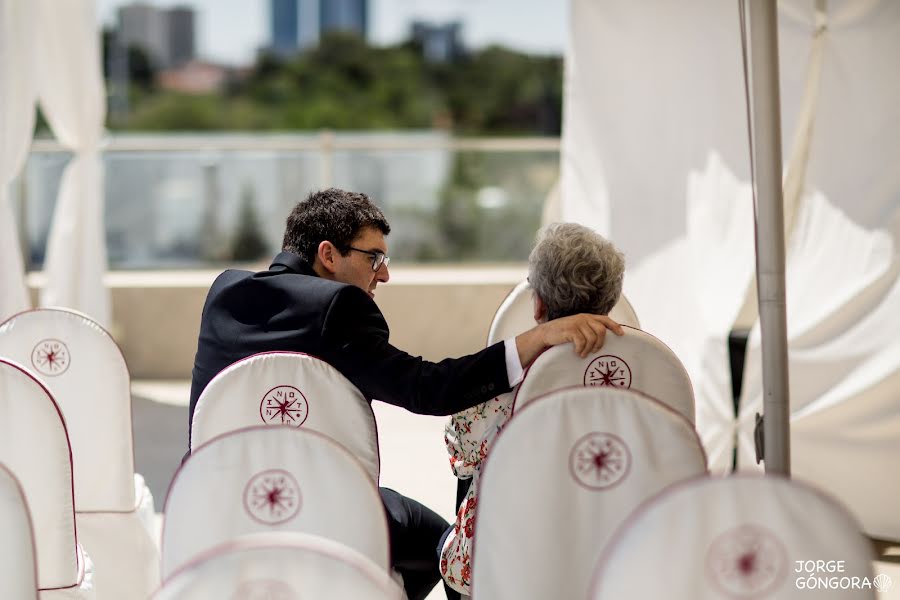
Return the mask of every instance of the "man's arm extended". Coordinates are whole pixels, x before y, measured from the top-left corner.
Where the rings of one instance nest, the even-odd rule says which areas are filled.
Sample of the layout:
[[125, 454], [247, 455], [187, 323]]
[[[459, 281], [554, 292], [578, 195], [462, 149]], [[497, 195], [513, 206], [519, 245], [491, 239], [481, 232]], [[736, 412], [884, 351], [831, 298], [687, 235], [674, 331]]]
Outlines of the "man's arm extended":
[[623, 335], [624, 331], [620, 325], [607, 316], [590, 314], [580, 314], [553, 320], [539, 325], [520, 335], [515, 338], [519, 359], [523, 367], [529, 365], [545, 348], [570, 342], [574, 344], [576, 353], [584, 357], [599, 350], [603, 344], [607, 328], [617, 335]]

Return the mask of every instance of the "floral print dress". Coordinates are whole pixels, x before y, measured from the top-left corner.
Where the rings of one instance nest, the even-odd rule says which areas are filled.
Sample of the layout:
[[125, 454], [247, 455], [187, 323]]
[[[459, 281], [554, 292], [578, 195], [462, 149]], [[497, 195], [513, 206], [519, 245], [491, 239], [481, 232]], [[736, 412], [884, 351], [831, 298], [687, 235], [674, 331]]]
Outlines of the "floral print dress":
[[448, 586], [466, 595], [471, 595], [471, 550], [475, 524], [475, 511], [477, 503], [479, 478], [483, 462], [498, 432], [510, 417], [514, 391], [494, 398], [486, 402], [451, 416], [445, 428], [445, 441], [450, 458], [451, 469], [459, 479], [472, 479], [466, 495], [459, 507], [453, 531], [446, 539], [441, 553], [440, 572]]

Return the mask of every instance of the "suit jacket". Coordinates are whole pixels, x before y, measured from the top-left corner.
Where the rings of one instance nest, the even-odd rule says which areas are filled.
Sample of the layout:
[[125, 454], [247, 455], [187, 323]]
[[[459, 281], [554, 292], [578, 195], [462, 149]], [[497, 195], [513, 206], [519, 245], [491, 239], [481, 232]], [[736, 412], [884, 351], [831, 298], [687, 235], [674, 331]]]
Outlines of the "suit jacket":
[[234, 270], [223, 272], [212, 285], [203, 310], [197, 351], [193, 371], [189, 414], [191, 419], [201, 392], [217, 373], [237, 360], [264, 351], [300, 351], [319, 357], [334, 366], [369, 398], [400, 406], [419, 414], [450, 415], [485, 401], [509, 390], [503, 343], [498, 343], [472, 355], [434, 363], [412, 356], [390, 344], [388, 327], [382, 314], [368, 294], [356, 287], [318, 277], [308, 263], [293, 253], [281, 252], [268, 270], [256, 273]]

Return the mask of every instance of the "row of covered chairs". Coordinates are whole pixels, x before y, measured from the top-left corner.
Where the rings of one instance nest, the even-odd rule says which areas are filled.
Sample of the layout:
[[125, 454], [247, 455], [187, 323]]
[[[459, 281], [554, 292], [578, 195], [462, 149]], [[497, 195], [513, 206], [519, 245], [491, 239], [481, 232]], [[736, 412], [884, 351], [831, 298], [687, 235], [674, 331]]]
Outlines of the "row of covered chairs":
[[[71, 449], [65, 422], [58, 406], [48, 391], [24, 367], [0, 358], [0, 462], [4, 465], [7, 480], [4, 507], [4, 519], [8, 524], [4, 529], [2, 562], [11, 566], [3, 585], [28, 591], [25, 598], [38, 596], [47, 600], [55, 598], [92, 599], [96, 597], [93, 586], [93, 569], [81, 545], [77, 542]], [[31, 532], [33, 536], [31, 543], [24, 539]]]
[[873, 598], [881, 582], [872, 573], [870, 548], [857, 523], [839, 504], [809, 486], [781, 478], [752, 476], [708, 477], [702, 445], [688, 420], [672, 408], [633, 390], [576, 387], [550, 392], [517, 411], [496, 439], [484, 465], [476, 511], [472, 572], [473, 599], [589, 598], [595, 600], [660, 598], [712, 600], [722, 598]]
[[[163, 576], [218, 544], [253, 532], [259, 523], [245, 515], [247, 507], [236, 504], [221, 512], [231, 517], [200, 517], [201, 524], [208, 518], [226, 521], [218, 526], [208, 526], [219, 533], [183, 541], [183, 532], [191, 530], [192, 514], [200, 514], [205, 502], [220, 496], [236, 503], [236, 491], [251, 472], [234, 461], [260, 451], [266, 443], [274, 443], [273, 431], [259, 425], [285, 425], [287, 437], [291, 429], [320, 432], [341, 444], [357, 458], [373, 482], [378, 482], [378, 454], [377, 431], [370, 405], [347, 379], [327, 364], [309, 355], [284, 352], [258, 354], [233, 364], [214, 378], [199, 398], [192, 423], [192, 456], [173, 482], [166, 505], [166, 524], [163, 535]], [[679, 361], [661, 342], [637, 329], [629, 328], [622, 340], [609, 336], [603, 353], [589, 357], [584, 365], [576, 366], [578, 385], [625, 388], [653, 381], [662, 386], [674, 386], [677, 409], [687, 431], [692, 432], [693, 400], [689, 381]], [[547, 351], [529, 368], [515, 404], [520, 407], [551, 390], [576, 384], [569, 364], [571, 349], [556, 349], [564, 352]], [[324, 529], [317, 533], [361, 549], [346, 533], [335, 530], [320, 516]], [[518, 309], [527, 296], [520, 286], [505, 305]], [[220, 447], [229, 438], [235, 439], [231, 451], [214, 460], [222, 451]], [[625, 300], [625, 320], [636, 325], [638, 320]], [[697, 468], [706, 469], [698, 441], [691, 449], [700, 457]], [[504, 327], [518, 328], [513, 318], [503, 327], [491, 327], [505, 337]], [[205, 484], [210, 472], [218, 474], [222, 480]], [[309, 532], [299, 520], [289, 526]], [[320, 485], [315, 478], [304, 477], [312, 485]], [[627, 370], [626, 382], [620, 377], [622, 368]], [[662, 374], [662, 379], [651, 376], [654, 369]], [[233, 481], [224, 473], [237, 472]], [[367, 529], [357, 524], [358, 535]], [[255, 468], [263, 471], [264, 459]], [[333, 476], [341, 470], [329, 469]], [[667, 414], [663, 418], [677, 418]]]
[[4, 381], [0, 401], [4, 414], [5, 444], [0, 444], [0, 459], [20, 480], [34, 522], [38, 583], [42, 597], [56, 590], [92, 587], [90, 593], [101, 599], [144, 598], [158, 585], [158, 550], [154, 534], [153, 499], [141, 476], [135, 473], [131, 413], [130, 378], [122, 353], [110, 334], [84, 314], [62, 309], [40, 309], [21, 312], [0, 324], [0, 372]]
[[[192, 454], [175, 476], [166, 501], [161, 563], [164, 582], [158, 597], [203, 597], [214, 589], [271, 590], [296, 588], [296, 580], [255, 564], [267, 557], [292, 554], [330, 563], [317, 572], [353, 571], [346, 581], [367, 582], [369, 593], [359, 598], [401, 597], [401, 589], [387, 577], [387, 534], [377, 487], [379, 467], [377, 431], [371, 407], [359, 391], [331, 366], [309, 355], [279, 352], [257, 355], [234, 364], [215, 377], [199, 400], [192, 425]], [[611, 579], [595, 575], [610, 559], [622, 534], [612, 535], [637, 506], [676, 482], [704, 475], [707, 461], [693, 427], [694, 407], [691, 384], [679, 360], [658, 339], [629, 327], [624, 337], [608, 336], [601, 352], [582, 360], [567, 348], [549, 349], [532, 364], [516, 394], [513, 415], [491, 451], [479, 499], [473, 588], [478, 598], [587, 597], [593, 579], [593, 598], [613, 597], [597, 582]], [[517, 333], [492, 326], [491, 332], [506, 337]], [[38, 352], [38, 362], [48, 369], [46, 357]], [[286, 537], [273, 541], [272, 532]]]
[[[706, 457], [695, 428], [694, 394], [688, 374], [676, 356], [658, 338], [628, 326], [623, 337], [608, 335], [600, 352], [582, 359], [566, 346], [549, 349], [533, 362], [515, 393], [511, 417], [493, 443], [481, 473], [472, 556], [472, 590], [474, 599], [583, 598], [798, 598], [809, 597], [808, 579], [828, 578], [831, 573], [794, 573], [797, 562], [825, 555], [841, 561], [847, 575], [869, 580], [870, 586], [847, 591], [847, 586], [818, 591], [822, 597], [872, 598], [871, 552], [854, 519], [834, 502], [804, 485], [781, 479], [736, 477], [724, 479], [708, 478]], [[534, 324], [527, 303], [527, 284], [521, 284], [505, 299], [493, 322], [488, 343], [520, 333]], [[610, 316], [619, 321], [637, 326], [637, 319], [624, 296]]]
[[[127, 369], [117, 347], [105, 331], [83, 315], [71, 311], [42, 309], [21, 314], [0, 326], [0, 349], [13, 358], [0, 361], [0, 399], [6, 431], [0, 443], [0, 460], [18, 474], [22, 484], [22, 509], [9, 515], [30, 515], [20, 531], [33, 531], [34, 555], [21, 552], [27, 545], [9, 545], [20, 559], [35, 558], [30, 573], [37, 573], [36, 585], [23, 578], [25, 590], [33, 588], [45, 597], [143, 599], [160, 585], [160, 566], [166, 579], [185, 564], [202, 562], [219, 547], [246, 535], [275, 530], [323, 535], [370, 562], [368, 570], [388, 571], [388, 547], [385, 518], [377, 490], [379, 458], [374, 416], [367, 401], [342, 375], [322, 361], [297, 353], [272, 353], [246, 359], [219, 374], [199, 401], [192, 429], [192, 455], [175, 476], [165, 506], [162, 561], [151, 534], [152, 501], [134, 474]], [[130, 479], [133, 505], [121, 483]], [[91, 561], [81, 544], [100, 559]], [[276, 517], [294, 507], [298, 513]], [[251, 383], [262, 382], [264, 390]]]

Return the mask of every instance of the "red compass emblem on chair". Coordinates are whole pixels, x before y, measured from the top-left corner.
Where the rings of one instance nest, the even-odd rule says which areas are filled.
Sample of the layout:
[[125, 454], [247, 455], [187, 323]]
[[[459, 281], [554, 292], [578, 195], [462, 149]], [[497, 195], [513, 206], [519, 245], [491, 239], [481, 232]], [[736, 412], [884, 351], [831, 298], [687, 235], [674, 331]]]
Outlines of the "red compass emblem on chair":
[[308, 417], [309, 409], [307, 400], [300, 390], [293, 386], [283, 385], [269, 390], [263, 398], [260, 404], [260, 415], [263, 422], [272, 425], [288, 425], [300, 427]]
[[593, 490], [604, 490], [613, 487], [626, 477], [630, 469], [631, 463], [631, 457], [629, 449], [622, 439], [612, 434], [600, 432], [591, 432], [580, 438], [575, 444], [570, 454], [569, 465], [572, 476], [580, 485]]
[[774, 534], [756, 525], [743, 525], [724, 532], [714, 539], [707, 552], [706, 561], [708, 575], [717, 589], [730, 597], [739, 599], [768, 597], [775, 592], [787, 573], [787, 555], [782, 544]]
[[34, 348], [31, 355], [31, 362], [35, 369], [40, 373], [47, 376], [56, 376], [62, 374], [68, 369], [70, 362], [70, 354], [68, 348], [62, 341], [55, 339], [46, 339], [39, 342]]
[[251, 478], [246, 485], [244, 491], [244, 506], [249, 516], [258, 522], [267, 525], [274, 525], [286, 522], [298, 514], [301, 504], [300, 488], [295, 478], [288, 472], [282, 469], [270, 469], [259, 473]]
[[593, 359], [588, 366], [585, 372], [584, 381], [584, 386], [603, 386], [630, 389], [632, 378], [631, 369], [625, 361], [618, 356], [610, 355], [602, 355]]

